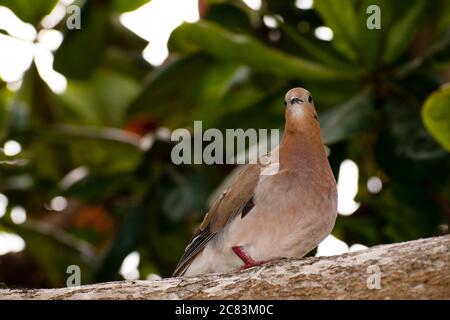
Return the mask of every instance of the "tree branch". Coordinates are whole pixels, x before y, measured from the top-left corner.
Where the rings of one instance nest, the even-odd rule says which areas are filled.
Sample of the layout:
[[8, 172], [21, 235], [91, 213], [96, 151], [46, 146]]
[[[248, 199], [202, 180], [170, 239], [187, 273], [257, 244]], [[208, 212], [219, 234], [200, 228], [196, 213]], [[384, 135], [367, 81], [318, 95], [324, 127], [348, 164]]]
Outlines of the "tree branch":
[[27, 290], [7, 289], [0, 290], [0, 299], [450, 299], [450, 235], [440, 237], [430, 238], [395, 244], [378, 246], [365, 250], [337, 256], [291, 260], [285, 259], [241, 272], [226, 274], [213, 274], [196, 277], [167, 279], [151, 281], [125, 281], [95, 284], [72, 288]]

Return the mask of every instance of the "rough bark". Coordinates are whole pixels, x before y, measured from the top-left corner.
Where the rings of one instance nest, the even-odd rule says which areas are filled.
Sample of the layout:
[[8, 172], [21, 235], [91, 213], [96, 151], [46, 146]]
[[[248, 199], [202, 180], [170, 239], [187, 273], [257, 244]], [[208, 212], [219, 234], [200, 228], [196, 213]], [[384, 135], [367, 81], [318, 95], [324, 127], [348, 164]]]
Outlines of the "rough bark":
[[[329, 257], [307, 258], [296, 260], [282, 260], [244, 271], [230, 274], [213, 274], [196, 277], [167, 279], [151, 281], [125, 281], [95, 284], [72, 288], [28, 290], [0, 290], [0, 299], [450, 299], [450, 235], [395, 244], [378, 246], [352, 253]], [[381, 280], [377, 287], [377, 279]]]

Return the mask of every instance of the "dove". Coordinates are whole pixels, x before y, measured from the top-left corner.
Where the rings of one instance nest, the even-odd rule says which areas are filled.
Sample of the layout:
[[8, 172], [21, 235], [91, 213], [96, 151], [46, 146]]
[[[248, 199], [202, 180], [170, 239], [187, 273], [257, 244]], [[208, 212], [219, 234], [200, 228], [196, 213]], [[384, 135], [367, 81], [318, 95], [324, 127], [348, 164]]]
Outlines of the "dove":
[[[216, 199], [189, 243], [172, 276], [191, 276], [209, 273], [224, 273], [241, 270], [260, 265], [268, 261], [284, 258], [302, 258], [331, 233], [335, 223], [337, 212], [337, 198], [336, 181], [330, 167], [322, 140], [315, 106], [310, 92], [303, 88], [293, 88], [285, 95], [285, 129], [280, 144], [267, 154], [267, 160], [245, 166], [227, 188]], [[278, 160], [276, 173], [264, 174], [265, 167]]]

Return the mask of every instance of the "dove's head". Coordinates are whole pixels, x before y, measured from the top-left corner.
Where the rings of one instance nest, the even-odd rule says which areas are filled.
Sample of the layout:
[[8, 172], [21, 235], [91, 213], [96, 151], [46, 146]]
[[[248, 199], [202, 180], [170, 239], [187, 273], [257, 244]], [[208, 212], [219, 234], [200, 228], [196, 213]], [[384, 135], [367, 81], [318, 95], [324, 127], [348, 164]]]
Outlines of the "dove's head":
[[286, 107], [286, 130], [291, 131], [308, 130], [315, 129], [319, 128], [318, 121], [313, 99], [311, 93], [307, 90], [303, 88], [298, 87], [290, 90], [286, 94], [284, 103]]

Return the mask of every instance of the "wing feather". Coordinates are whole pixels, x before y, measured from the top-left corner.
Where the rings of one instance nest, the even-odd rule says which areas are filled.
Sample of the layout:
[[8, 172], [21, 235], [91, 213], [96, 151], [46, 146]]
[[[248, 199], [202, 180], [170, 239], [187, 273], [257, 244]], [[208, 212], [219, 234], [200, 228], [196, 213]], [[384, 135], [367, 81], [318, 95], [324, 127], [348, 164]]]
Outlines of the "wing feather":
[[203, 221], [188, 245], [175, 270], [172, 276], [182, 276], [193, 260], [216, 235], [236, 216], [241, 215], [243, 219], [254, 205], [254, 191], [258, 182], [261, 166], [258, 164], [250, 164], [243, 169], [224, 192], [219, 196], [203, 219]]

